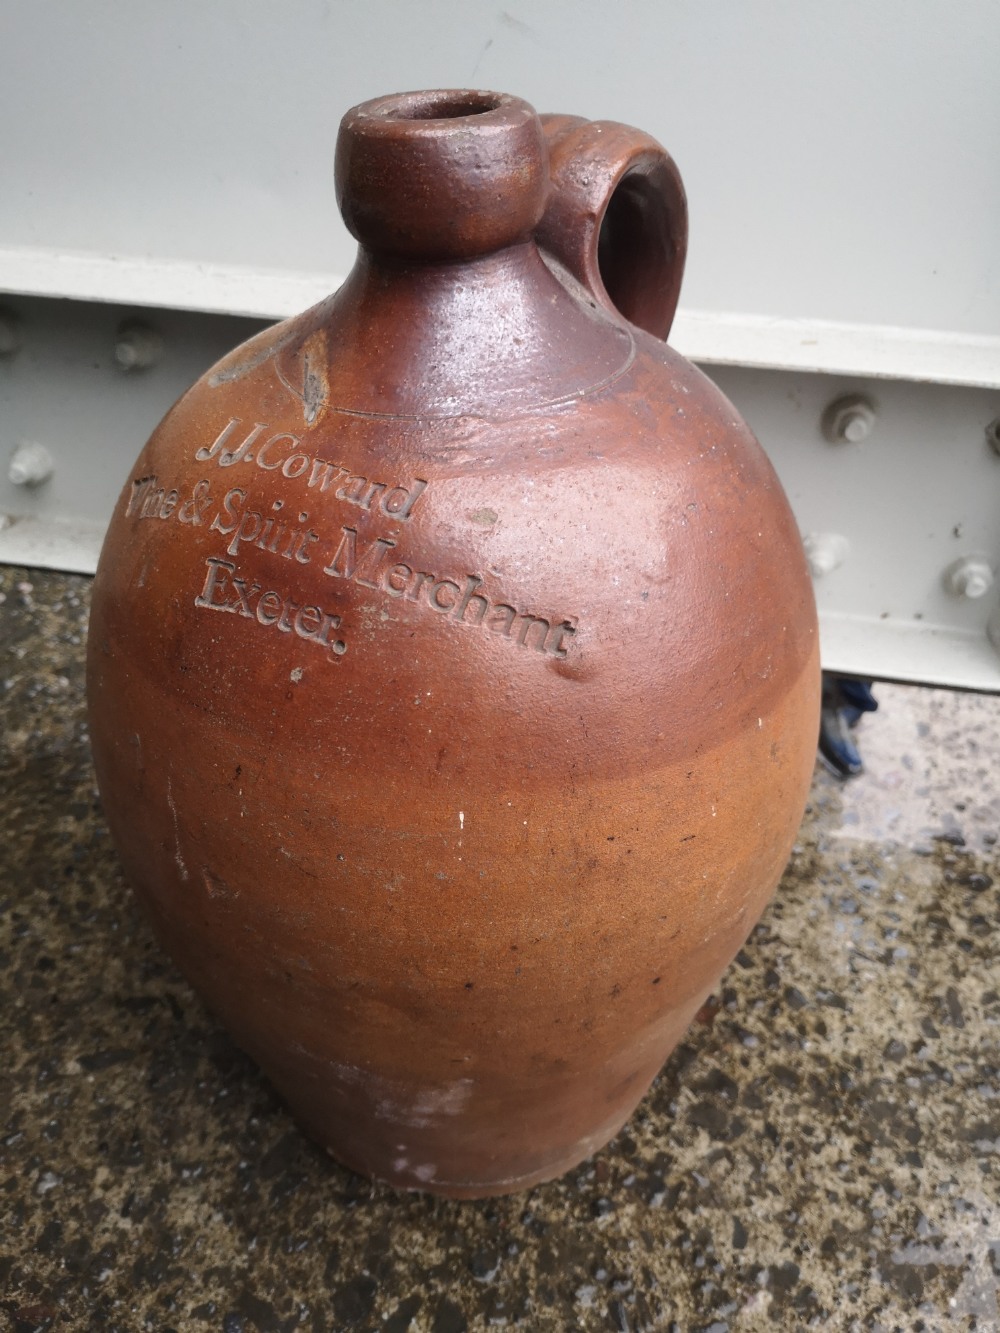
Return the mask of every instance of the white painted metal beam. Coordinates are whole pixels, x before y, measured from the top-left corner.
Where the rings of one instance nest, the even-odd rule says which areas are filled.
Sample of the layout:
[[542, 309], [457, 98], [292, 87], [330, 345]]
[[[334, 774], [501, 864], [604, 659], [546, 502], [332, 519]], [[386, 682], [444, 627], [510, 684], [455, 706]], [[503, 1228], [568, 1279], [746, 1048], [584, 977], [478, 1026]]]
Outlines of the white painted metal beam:
[[[680, 309], [669, 341], [689, 359], [709, 365], [731, 365], [993, 388], [1000, 388], [1000, 337], [965, 333], [686, 309]], [[344, 275], [244, 268], [232, 265], [10, 248], [0, 248], [0, 292], [278, 320], [301, 312], [340, 286]]]

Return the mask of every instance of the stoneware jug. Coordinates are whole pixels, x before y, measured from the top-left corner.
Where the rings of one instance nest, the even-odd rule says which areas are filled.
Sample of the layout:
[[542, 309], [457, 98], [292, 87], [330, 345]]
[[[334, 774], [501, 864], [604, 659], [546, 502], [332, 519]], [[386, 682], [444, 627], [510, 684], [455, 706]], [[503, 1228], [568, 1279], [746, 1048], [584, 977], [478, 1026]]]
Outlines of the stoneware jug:
[[251, 339], [208, 372], [171, 410], [143, 450], [117, 504], [95, 582], [88, 658], [92, 739], [100, 789], [126, 874], [167, 950], [242, 1047], [260, 1063], [304, 1128], [344, 1164], [397, 1186], [471, 1197], [518, 1190], [561, 1173], [603, 1145], [624, 1123], [761, 913], [783, 869], [803, 810], [816, 746], [819, 680], [814, 602], [797, 528], [771, 466], [730, 402], [666, 343], [685, 258], [686, 203], [675, 165], [654, 139], [619, 124], [538, 115], [517, 97], [448, 90], [386, 97], [356, 107], [343, 119], [336, 154], [337, 198], [360, 252], [342, 289], [312, 309]]

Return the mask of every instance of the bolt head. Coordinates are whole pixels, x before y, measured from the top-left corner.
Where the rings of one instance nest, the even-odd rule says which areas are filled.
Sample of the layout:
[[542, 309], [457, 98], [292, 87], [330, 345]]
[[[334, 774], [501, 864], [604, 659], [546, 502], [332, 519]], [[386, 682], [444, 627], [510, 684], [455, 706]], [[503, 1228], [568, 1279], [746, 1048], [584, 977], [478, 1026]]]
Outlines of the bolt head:
[[55, 464], [53, 457], [44, 445], [30, 441], [23, 441], [17, 448], [11, 458], [8, 469], [8, 479], [15, 486], [37, 486], [49, 479], [54, 472]]
[[823, 413], [821, 427], [824, 437], [832, 443], [859, 443], [868, 438], [874, 428], [876, 417], [874, 405], [869, 399], [860, 395], [849, 395], [837, 399], [830, 403]]
[[994, 572], [987, 558], [978, 556], [963, 557], [951, 565], [945, 573], [945, 581], [947, 589], [957, 596], [972, 599], [980, 598], [988, 592], [995, 582]]
[[840, 533], [807, 533], [803, 535], [803, 545], [812, 578], [820, 578], [832, 572], [843, 564], [849, 553], [850, 547], [848, 539]]
[[146, 325], [134, 322], [123, 325], [118, 331], [114, 346], [114, 357], [119, 368], [125, 371], [136, 371], [150, 368], [160, 360], [163, 350], [162, 338], [155, 330]]

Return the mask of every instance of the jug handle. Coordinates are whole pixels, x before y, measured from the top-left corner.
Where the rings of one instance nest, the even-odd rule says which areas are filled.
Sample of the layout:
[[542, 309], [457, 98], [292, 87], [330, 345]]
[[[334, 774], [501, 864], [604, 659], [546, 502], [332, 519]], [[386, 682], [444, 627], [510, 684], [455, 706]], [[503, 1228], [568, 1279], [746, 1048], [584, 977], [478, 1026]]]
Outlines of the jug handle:
[[680, 174], [671, 157], [653, 137], [623, 124], [552, 114], [540, 116], [549, 150], [552, 188], [546, 210], [534, 234], [538, 244], [566, 267], [604, 309], [665, 341], [677, 307], [687, 248], [687, 202]]

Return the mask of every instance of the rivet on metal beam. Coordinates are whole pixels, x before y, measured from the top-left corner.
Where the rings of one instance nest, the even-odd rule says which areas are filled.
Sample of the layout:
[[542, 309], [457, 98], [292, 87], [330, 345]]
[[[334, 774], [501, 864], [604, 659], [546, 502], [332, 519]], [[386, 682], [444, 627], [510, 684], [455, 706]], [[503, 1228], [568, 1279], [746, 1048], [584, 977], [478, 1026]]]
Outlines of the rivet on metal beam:
[[16, 449], [10, 461], [8, 469], [8, 477], [11, 483], [18, 486], [37, 486], [48, 480], [56, 469], [53, 457], [44, 445], [29, 441], [23, 441]]
[[139, 322], [132, 322], [121, 325], [117, 333], [114, 346], [114, 359], [121, 370], [134, 371], [151, 368], [161, 359], [163, 352], [163, 340], [159, 333], [147, 325]]
[[815, 578], [819, 578], [832, 572], [844, 562], [850, 551], [850, 544], [847, 538], [841, 534], [820, 532], [803, 534], [803, 545], [811, 574]]
[[827, 406], [821, 418], [821, 429], [825, 438], [832, 443], [859, 443], [868, 438], [874, 428], [876, 413], [873, 401], [862, 395], [848, 395], [836, 399]]
[[973, 599], [984, 596], [995, 583], [995, 574], [986, 556], [974, 555], [961, 558], [949, 565], [945, 572], [944, 579], [946, 588], [956, 596]]

